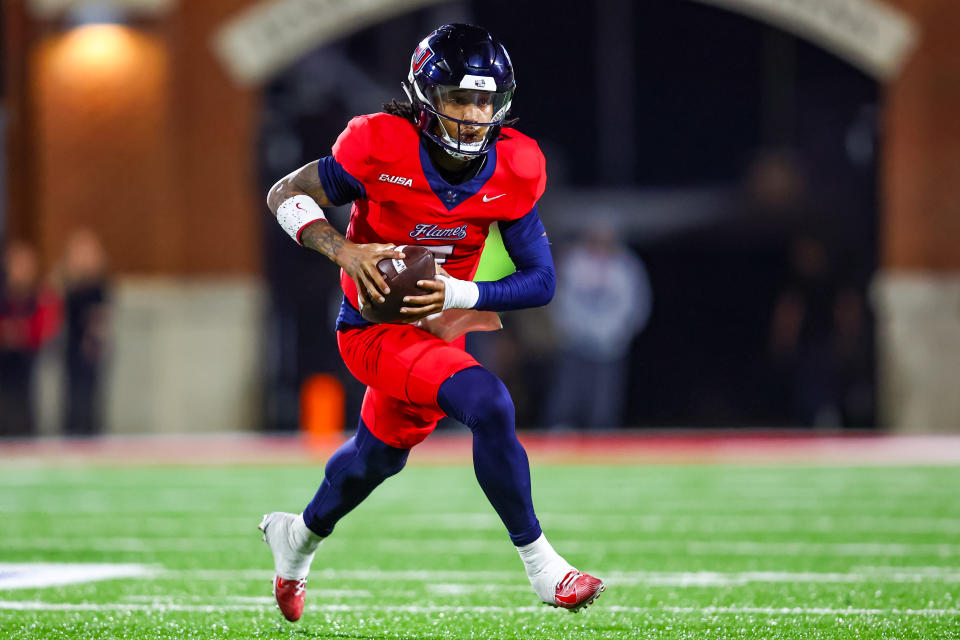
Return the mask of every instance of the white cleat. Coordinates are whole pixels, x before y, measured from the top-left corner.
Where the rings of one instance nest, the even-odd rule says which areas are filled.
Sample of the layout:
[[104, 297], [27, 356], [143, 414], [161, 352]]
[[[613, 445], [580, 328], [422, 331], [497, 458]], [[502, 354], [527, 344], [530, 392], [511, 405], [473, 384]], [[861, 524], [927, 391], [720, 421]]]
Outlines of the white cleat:
[[578, 571], [559, 555], [542, 533], [536, 540], [528, 544], [516, 547], [524, 564], [528, 578], [534, 590], [543, 602], [552, 606], [576, 612], [592, 603], [605, 589], [603, 582], [595, 577]]
[[274, 512], [265, 515], [257, 528], [263, 532], [263, 539], [270, 547], [273, 554], [275, 566], [275, 575], [273, 581], [273, 592], [279, 607], [286, 620], [295, 621], [301, 617], [304, 605], [306, 578], [317, 546], [312, 544], [313, 551], [303, 551], [303, 545], [297, 542], [296, 531], [297, 520], [302, 517], [298, 514]]

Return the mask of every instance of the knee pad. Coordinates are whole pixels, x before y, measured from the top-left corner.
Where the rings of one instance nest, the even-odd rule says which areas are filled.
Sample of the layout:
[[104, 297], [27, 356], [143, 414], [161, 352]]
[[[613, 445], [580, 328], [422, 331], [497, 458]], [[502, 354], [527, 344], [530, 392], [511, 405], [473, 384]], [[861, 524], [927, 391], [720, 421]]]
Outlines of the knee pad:
[[384, 443], [369, 431], [365, 424], [361, 421], [357, 431], [356, 444], [360, 457], [366, 462], [365, 469], [365, 476], [377, 475], [381, 480], [398, 473], [404, 468], [410, 450], [397, 448]]
[[392, 447], [378, 450], [374, 456], [371, 456], [371, 466], [375, 467], [384, 479], [400, 472], [405, 466], [409, 453], [409, 449], [399, 449]]
[[437, 402], [444, 411], [462, 422], [475, 432], [477, 428], [492, 429], [507, 429], [512, 431], [514, 427], [514, 406], [508, 390], [500, 379], [482, 367], [473, 367], [456, 373], [441, 385]]

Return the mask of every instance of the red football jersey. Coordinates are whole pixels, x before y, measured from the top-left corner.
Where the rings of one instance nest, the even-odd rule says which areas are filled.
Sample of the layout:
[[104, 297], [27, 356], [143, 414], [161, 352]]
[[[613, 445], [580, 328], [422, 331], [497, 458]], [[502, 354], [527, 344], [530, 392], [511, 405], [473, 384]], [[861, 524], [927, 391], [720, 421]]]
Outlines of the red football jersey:
[[[367, 198], [353, 202], [347, 238], [356, 243], [392, 243], [398, 245], [421, 244], [433, 250], [447, 272], [459, 279], [473, 279], [489, 227], [492, 222], [519, 219], [530, 211], [544, 192], [546, 181], [544, 156], [535, 141], [511, 128], [503, 128], [499, 142], [487, 153], [487, 162], [476, 177], [460, 185], [451, 185], [444, 181], [433, 166], [414, 126], [404, 118], [382, 113], [353, 118], [333, 146], [333, 156], [346, 171], [363, 185]], [[348, 301], [357, 306], [355, 283], [341, 271], [341, 282]]]

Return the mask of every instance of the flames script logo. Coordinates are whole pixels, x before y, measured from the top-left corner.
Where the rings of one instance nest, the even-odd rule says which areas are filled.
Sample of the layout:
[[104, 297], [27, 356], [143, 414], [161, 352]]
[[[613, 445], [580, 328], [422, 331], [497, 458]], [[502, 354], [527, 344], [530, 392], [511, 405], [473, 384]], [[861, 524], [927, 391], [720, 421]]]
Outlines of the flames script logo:
[[463, 224], [459, 226], [451, 228], [441, 228], [435, 224], [418, 223], [413, 230], [409, 233], [409, 237], [419, 241], [423, 239], [446, 239], [463, 240], [467, 235], [467, 224]]

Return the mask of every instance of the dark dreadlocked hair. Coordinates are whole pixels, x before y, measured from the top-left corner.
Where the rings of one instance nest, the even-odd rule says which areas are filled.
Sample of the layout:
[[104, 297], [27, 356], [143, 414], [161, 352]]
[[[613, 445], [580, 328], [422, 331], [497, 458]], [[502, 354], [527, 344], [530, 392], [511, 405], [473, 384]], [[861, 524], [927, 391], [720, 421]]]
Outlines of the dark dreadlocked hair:
[[[417, 119], [411, 103], [394, 99], [391, 102], [382, 104], [382, 109], [385, 113], [403, 118], [416, 125]], [[511, 118], [503, 120], [502, 127], [512, 127], [518, 122], [519, 118]], [[501, 132], [500, 139], [509, 139], [509, 137]]]
[[415, 124], [416, 120], [412, 106], [409, 102], [402, 102], [394, 98], [391, 102], [382, 104], [382, 109], [385, 113], [403, 118]]

